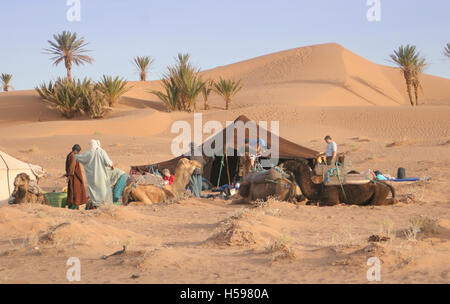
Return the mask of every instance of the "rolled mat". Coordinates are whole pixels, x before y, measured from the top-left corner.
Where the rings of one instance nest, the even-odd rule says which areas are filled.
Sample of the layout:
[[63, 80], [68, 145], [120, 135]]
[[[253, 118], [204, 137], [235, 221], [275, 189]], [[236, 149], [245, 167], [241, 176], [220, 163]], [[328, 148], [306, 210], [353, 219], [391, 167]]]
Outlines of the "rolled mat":
[[407, 178], [403, 179], [390, 179], [387, 181], [398, 182], [406, 182], [419, 181], [423, 179], [420, 178]]

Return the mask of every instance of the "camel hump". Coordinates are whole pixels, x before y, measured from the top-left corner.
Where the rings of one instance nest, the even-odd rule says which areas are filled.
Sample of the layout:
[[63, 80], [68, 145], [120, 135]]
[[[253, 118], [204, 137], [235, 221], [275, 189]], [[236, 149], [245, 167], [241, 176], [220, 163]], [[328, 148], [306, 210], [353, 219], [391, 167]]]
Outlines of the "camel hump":
[[244, 181], [245, 182], [258, 184], [259, 183], [265, 183], [268, 181], [278, 180], [283, 178], [283, 174], [279, 171], [273, 168], [269, 170], [260, 171], [254, 172], [250, 172], [246, 177]]

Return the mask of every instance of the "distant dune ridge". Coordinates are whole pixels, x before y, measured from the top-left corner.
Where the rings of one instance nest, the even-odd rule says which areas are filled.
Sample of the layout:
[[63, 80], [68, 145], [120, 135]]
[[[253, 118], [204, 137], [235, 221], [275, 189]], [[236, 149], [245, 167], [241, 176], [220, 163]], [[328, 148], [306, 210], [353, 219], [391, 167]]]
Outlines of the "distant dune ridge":
[[[203, 77], [216, 79], [220, 76], [235, 79], [242, 79], [244, 88], [233, 100], [230, 113], [216, 114], [225, 107], [222, 98], [213, 93], [209, 102], [213, 107], [209, 114], [216, 117], [231, 119], [236, 118], [231, 116], [244, 111], [250, 116], [267, 119], [287, 118], [293, 115], [289, 108], [317, 106], [329, 108], [359, 106], [409, 106], [403, 76], [398, 69], [376, 64], [363, 58], [335, 43], [330, 43], [287, 50], [208, 70], [202, 72]], [[130, 133], [125, 128], [130, 120], [136, 122], [133, 132], [137, 135], [155, 134], [170, 125], [170, 121], [182, 114], [166, 115], [164, 105], [153, 95], [147, 92], [150, 89], [160, 89], [160, 81], [130, 82], [133, 87], [125, 96], [107, 120], [87, 121], [72, 120], [69, 124], [55, 110], [51, 110], [46, 103], [42, 102], [34, 90], [0, 93], [0, 128], [14, 127], [8, 134], [37, 136], [41, 134], [54, 135], [71, 134], [86, 134], [95, 130], [102, 133], [118, 132], [119, 134]], [[420, 100], [427, 105], [450, 105], [450, 80], [425, 74], [422, 76], [423, 90]], [[31, 129], [26, 126], [16, 126], [35, 122], [47, 122]], [[200, 96], [197, 108], [202, 109], [203, 101]], [[147, 123], [158, 119], [159, 124]], [[287, 116], [280, 112], [284, 107]], [[50, 122], [63, 119], [64, 122]]]

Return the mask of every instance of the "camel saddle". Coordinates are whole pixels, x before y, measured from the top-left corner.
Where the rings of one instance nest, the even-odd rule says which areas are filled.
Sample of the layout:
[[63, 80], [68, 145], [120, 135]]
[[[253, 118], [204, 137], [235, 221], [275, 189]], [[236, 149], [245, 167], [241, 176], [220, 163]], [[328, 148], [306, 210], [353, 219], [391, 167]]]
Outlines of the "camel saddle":
[[130, 175], [127, 182], [127, 185], [134, 183], [137, 185], [151, 185], [164, 186], [164, 181], [162, 177], [158, 175], [154, 174], [147, 174], [143, 175]]
[[272, 168], [268, 170], [267, 170], [251, 172], [248, 174], [243, 182], [258, 184], [266, 183], [276, 181], [290, 176], [288, 176], [279, 170], [275, 169], [276, 168]]
[[324, 182], [325, 186], [334, 186], [344, 184], [353, 184], [357, 185], [366, 184], [372, 181], [375, 177], [372, 171], [370, 169], [369, 171], [358, 174], [343, 174], [339, 175], [331, 173], [328, 177], [324, 179]]
[[42, 190], [35, 180], [31, 180], [29, 183], [28, 188], [28, 192], [35, 195], [38, 195], [44, 192]]

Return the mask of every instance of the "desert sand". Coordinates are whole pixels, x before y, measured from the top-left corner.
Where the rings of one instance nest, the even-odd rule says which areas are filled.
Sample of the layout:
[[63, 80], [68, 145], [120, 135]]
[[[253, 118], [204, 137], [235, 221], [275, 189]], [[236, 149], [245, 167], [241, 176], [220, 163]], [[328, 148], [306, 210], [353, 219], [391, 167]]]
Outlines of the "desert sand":
[[[199, 99], [197, 107], [205, 120], [231, 121], [243, 114], [256, 121], [280, 121], [280, 136], [319, 151], [326, 149], [322, 138], [329, 133], [338, 144], [341, 152], [347, 152], [353, 170], [365, 171], [370, 168], [394, 175], [398, 167], [406, 168], [408, 176], [431, 177], [430, 181], [394, 184], [400, 203], [393, 206], [361, 207], [350, 206], [320, 207], [273, 201], [248, 205], [236, 204], [231, 201], [187, 198], [178, 202], [141, 207], [106, 206], [93, 211], [77, 211], [34, 205], [0, 206], [0, 283], [66, 283], [67, 259], [75, 256], [81, 259], [82, 283], [367, 283], [367, 258], [378, 257], [381, 261], [382, 283], [450, 283], [450, 80], [423, 74], [423, 94], [419, 108], [409, 107], [403, 78], [398, 69], [372, 63], [337, 44], [324, 44], [290, 50], [204, 71], [203, 76], [242, 79], [244, 88], [235, 98], [229, 111], [224, 111], [224, 102], [217, 96], [211, 96], [211, 110], [203, 112], [203, 101]], [[100, 120], [81, 118], [66, 120], [45, 104], [33, 90], [0, 93], [0, 150], [24, 161], [41, 165], [50, 175], [40, 182], [45, 191], [60, 190], [66, 185], [63, 178], [65, 157], [74, 143], [79, 143], [85, 151], [91, 138], [99, 139], [116, 166], [128, 172], [131, 165], [148, 164], [171, 159], [170, 144], [175, 135], [170, 132], [171, 123], [178, 120], [193, 122], [193, 113], [167, 113], [162, 103], [145, 90], [160, 88], [159, 82], [129, 82], [132, 88], [108, 117]], [[429, 218], [434, 224], [414, 238], [404, 233], [413, 217]], [[386, 235], [390, 240], [374, 243], [367, 242], [371, 235]], [[101, 258], [122, 249], [126, 245], [126, 253], [105, 259]]]

